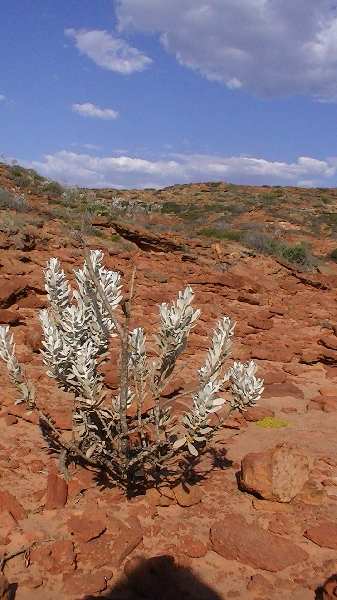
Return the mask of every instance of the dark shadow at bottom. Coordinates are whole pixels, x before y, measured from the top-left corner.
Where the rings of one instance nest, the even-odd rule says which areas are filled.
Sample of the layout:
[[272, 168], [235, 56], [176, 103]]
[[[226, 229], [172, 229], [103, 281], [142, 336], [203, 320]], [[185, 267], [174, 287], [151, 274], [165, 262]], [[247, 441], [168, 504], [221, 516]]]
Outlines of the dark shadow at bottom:
[[136, 557], [128, 561], [123, 569], [126, 576], [121, 578], [110, 591], [98, 596], [86, 596], [80, 600], [222, 600], [218, 594], [199, 579], [187, 568], [175, 565], [173, 556], [164, 555], [154, 557], [147, 559], [140, 557]]
[[315, 600], [329, 600], [337, 597], [337, 574], [334, 574], [326, 580], [323, 586], [316, 589], [315, 592]]

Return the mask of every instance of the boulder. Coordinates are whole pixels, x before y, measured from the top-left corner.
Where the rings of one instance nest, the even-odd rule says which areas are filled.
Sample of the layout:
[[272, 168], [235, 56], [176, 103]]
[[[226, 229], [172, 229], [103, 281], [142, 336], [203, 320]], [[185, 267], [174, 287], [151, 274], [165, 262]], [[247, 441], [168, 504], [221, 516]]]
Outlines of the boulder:
[[304, 484], [308, 480], [312, 462], [308, 456], [295, 447], [287, 444], [278, 444], [277, 446], [264, 452], [254, 453], [249, 454], [244, 457], [241, 464], [240, 487], [245, 491], [258, 495], [266, 500], [281, 502], [288, 502], [294, 498], [301, 490]]

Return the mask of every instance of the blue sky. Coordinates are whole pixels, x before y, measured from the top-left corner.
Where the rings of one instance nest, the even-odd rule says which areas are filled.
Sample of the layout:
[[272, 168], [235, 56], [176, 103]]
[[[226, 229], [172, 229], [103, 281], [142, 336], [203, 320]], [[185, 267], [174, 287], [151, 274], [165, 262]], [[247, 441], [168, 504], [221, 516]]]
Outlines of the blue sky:
[[239, 184], [337, 187], [336, 117], [337, 113], [337, 3], [325, 0], [247, 0], [33, 0], [21, 4], [2, 3], [0, 14], [0, 153], [53, 179], [88, 187], [144, 188], [203, 181], [225, 181]]

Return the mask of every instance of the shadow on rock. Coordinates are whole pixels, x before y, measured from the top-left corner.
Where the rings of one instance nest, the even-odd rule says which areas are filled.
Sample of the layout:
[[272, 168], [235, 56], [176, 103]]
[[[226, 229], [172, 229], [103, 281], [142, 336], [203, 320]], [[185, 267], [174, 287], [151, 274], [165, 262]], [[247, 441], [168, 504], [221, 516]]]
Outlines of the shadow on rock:
[[337, 574], [334, 574], [326, 580], [323, 586], [319, 587], [316, 591], [315, 600], [337, 600]]
[[220, 596], [196, 577], [188, 568], [176, 565], [172, 556], [164, 555], [146, 559], [140, 556], [130, 559], [125, 565], [124, 570], [125, 576], [120, 579], [113, 588], [103, 596], [86, 596], [81, 600], [204, 600], [221, 600]]

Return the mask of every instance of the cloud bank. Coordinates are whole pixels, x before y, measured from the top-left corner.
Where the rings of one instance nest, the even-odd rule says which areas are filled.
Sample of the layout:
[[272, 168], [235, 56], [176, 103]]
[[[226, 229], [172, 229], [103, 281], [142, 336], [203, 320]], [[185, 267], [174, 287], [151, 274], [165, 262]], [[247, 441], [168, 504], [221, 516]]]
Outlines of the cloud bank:
[[210, 80], [222, 82], [230, 89], [239, 88], [266, 98], [295, 94], [311, 95], [323, 101], [337, 100], [337, 5], [327, 0], [290, 0], [190, 0], [118, 0], [116, 12], [121, 32], [129, 30], [147, 33], [158, 33], [165, 49], [175, 55], [180, 64], [199, 72]]
[[111, 157], [100, 157], [76, 153], [63, 150], [55, 154], [45, 155], [43, 161], [19, 161], [23, 165], [35, 169], [44, 176], [60, 180], [64, 178], [71, 184], [77, 184], [81, 186], [99, 188], [106, 187], [142, 189], [148, 187], [160, 188], [178, 183], [187, 183], [205, 181], [225, 181], [238, 184], [257, 185], [281, 185], [326, 186], [333, 185], [331, 178], [336, 174], [337, 158], [323, 160], [307, 157], [300, 157], [295, 163], [273, 162], [264, 159], [239, 156], [227, 157], [193, 154], [189, 155], [179, 154], [170, 154], [159, 160], [149, 160], [125, 156]]
[[115, 111], [109, 108], [101, 109], [90, 103], [85, 103], [81, 104], [72, 104], [72, 110], [76, 112], [85, 117], [91, 117], [103, 119], [107, 120], [116, 119], [119, 114]]
[[152, 60], [137, 49], [127, 44], [124, 40], [115, 38], [107, 30], [76, 30], [72, 28], [64, 30], [64, 34], [69, 37], [74, 38], [76, 47], [80, 53], [89, 57], [97, 66], [124, 74], [130, 74], [136, 71], [142, 71], [152, 63]]

